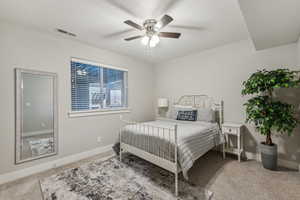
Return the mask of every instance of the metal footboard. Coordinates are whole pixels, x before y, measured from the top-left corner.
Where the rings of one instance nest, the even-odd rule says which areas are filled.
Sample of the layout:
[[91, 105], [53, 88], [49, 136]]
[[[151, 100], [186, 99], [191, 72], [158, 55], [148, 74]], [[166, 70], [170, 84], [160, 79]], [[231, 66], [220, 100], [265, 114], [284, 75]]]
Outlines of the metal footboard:
[[[120, 116], [121, 120], [127, 124], [120, 129], [119, 135], [120, 141], [120, 161], [122, 161], [122, 152], [128, 152], [144, 159], [171, 172], [175, 174], [175, 195], [178, 196], [178, 174], [181, 170], [178, 168], [177, 129], [177, 125], [171, 128], [160, 127], [151, 125], [134, 122], [126, 121]], [[132, 136], [132, 133], [128, 133], [129, 131], [135, 133], [144, 133], [139, 138], [136, 136]], [[127, 128], [130, 127], [130, 130]]]

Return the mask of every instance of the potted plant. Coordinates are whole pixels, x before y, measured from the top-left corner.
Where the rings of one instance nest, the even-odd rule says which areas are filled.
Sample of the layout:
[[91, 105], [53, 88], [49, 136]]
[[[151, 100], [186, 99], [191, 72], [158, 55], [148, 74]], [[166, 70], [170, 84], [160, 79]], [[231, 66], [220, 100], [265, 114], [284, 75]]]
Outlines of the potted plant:
[[273, 143], [271, 136], [274, 132], [291, 135], [298, 122], [294, 115], [295, 111], [293, 105], [286, 103], [280, 101], [274, 97], [274, 90], [281, 88], [291, 88], [299, 86], [300, 80], [298, 77], [298, 71], [292, 71], [288, 69], [279, 69], [271, 71], [260, 70], [250, 76], [248, 80], [243, 82], [243, 86], [242, 95], [255, 95], [245, 103], [247, 117], [245, 122], [252, 122], [260, 133], [266, 136], [266, 140], [260, 143], [259, 147], [261, 154], [262, 163], [264, 168], [272, 170], [276, 170], [277, 166], [277, 145]]

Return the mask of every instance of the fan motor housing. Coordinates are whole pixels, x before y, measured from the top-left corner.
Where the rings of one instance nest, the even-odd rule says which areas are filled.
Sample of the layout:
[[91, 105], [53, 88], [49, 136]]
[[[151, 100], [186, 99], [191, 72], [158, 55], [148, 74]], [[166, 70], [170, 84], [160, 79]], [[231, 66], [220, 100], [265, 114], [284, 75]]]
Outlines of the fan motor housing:
[[148, 19], [143, 23], [144, 29], [145, 27], [146, 33], [147, 35], [151, 35], [155, 34], [158, 30], [155, 25], [158, 23], [157, 20], [153, 19]]

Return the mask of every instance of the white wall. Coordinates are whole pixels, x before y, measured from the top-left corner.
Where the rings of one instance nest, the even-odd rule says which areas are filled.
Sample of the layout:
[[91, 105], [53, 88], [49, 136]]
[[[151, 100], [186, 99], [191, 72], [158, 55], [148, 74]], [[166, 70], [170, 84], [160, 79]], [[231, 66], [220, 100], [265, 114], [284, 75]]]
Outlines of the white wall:
[[[248, 78], [250, 74], [260, 69], [273, 69], [281, 67], [287, 67], [294, 69], [297, 62], [296, 51], [297, 45], [293, 44], [261, 51], [255, 51], [250, 41], [243, 41], [235, 43], [183, 57], [170, 61], [155, 66], [155, 74], [156, 78], [155, 85], [156, 97], [166, 97], [172, 99], [178, 99], [181, 95], [190, 94], [206, 94], [213, 97], [218, 101], [223, 99], [225, 104], [225, 121], [245, 122], [245, 110], [242, 104], [246, 102], [246, 97], [241, 97], [242, 82]], [[300, 161], [300, 135], [298, 129], [292, 137], [283, 139], [277, 138], [274, 139], [279, 145], [280, 158], [287, 160], [295, 160]], [[246, 150], [255, 153], [256, 151], [256, 146], [263, 138], [253, 130], [253, 126], [249, 126], [245, 132], [246, 136], [245, 140], [246, 144]], [[298, 89], [298, 93], [293, 93], [294, 97], [300, 94]], [[299, 98], [296, 102], [300, 103]]]
[[[75, 57], [87, 59], [107, 64], [123, 67], [129, 69], [129, 102], [132, 112], [125, 116], [140, 120], [149, 120], [154, 117], [153, 96], [153, 68], [147, 64], [118, 54], [86, 45], [72, 40], [66, 39], [60, 36], [55, 36], [8, 24], [0, 23], [0, 86], [1, 100], [0, 109], [1, 113], [0, 118], [0, 174], [5, 173], [69, 155], [93, 149], [100, 146], [103, 146], [114, 143], [121, 125], [119, 119], [119, 115], [111, 115], [95, 116], [75, 118], [69, 118], [68, 113], [70, 110], [70, 58]], [[19, 165], [14, 165], [14, 143], [15, 139], [14, 106], [14, 69], [16, 67], [40, 70], [43, 71], [56, 72], [58, 75], [59, 86], [58, 90], [59, 102], [59, 155]], [[96, 141], [97, 136], [102, 136], [102, 144]]]

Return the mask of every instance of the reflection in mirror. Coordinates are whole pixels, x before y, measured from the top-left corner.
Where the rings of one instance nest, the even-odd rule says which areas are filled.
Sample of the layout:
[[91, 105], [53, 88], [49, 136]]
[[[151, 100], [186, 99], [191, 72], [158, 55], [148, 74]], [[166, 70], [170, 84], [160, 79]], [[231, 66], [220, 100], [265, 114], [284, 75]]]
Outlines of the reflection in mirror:
[[57, 150], [57, 135], [56, 112], [56, 74], [50, 73], [32, 71], [17, 69], [16, 72], [17, 81], [16, 88], [17, 93], [16, 126], [16, 163], [22, 162], [47, 156], [56, 154]]

